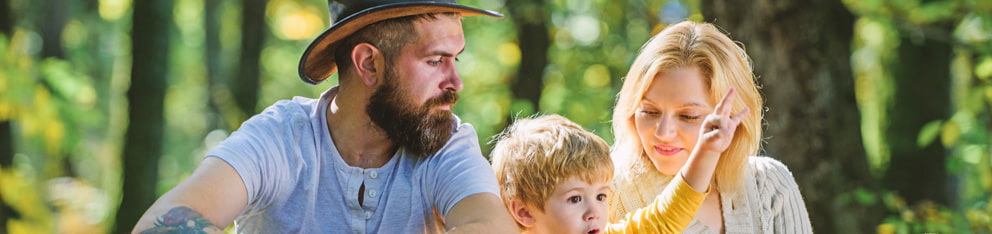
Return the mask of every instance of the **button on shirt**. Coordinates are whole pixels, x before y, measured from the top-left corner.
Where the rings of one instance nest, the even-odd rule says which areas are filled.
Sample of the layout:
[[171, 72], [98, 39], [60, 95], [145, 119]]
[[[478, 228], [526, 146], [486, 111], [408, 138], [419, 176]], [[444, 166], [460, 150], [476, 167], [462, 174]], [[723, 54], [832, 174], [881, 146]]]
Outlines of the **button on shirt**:
[[[276, 103], [250, 119], [206, 155], [223, 159], [238, 172], [247, 187], [249, 203], [234, 222], [238, 233], [418, 233], [444, 231], [435, 229], [434, 211], [444, 217], [458, 201], [470, 195], [486, 192], [499, 195], [493, 170], [481, 153], [476, 133], [470, 124], [463, 124], [455, 117], [456, 128], [450, 140], [437, 154], [426, 157], [407, 154], [404, 149], [400, 148], [386, 164], [379, 168], [362, 168], [350, 166], [341, 158], [327, 129], [325, 112], [327, 104], [337, 91], [337, 86], [322, 94], [320, 99], [295, 98], [291, 101], [284, 100]], [[363, 202], [359, 204], [358, 197], [362, 185], [366, 186]]]

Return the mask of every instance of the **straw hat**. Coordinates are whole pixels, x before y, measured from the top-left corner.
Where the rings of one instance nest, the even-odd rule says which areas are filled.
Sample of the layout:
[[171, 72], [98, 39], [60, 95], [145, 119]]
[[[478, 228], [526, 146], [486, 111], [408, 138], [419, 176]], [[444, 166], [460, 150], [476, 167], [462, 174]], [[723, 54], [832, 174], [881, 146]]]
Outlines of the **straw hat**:
[[453, 0], [329, 0], [329, 6], [331, 27], [318, 36], [308, 47], [301, 58], [299, 65], [299, 76], [305, 82], [315, 85], [320, 83], [337, 71], [334, 55], [336, 48], [342, 40], [369, 24], [388, 19], [421, 14], [452, 12], [459, 13], [464, 16], [479, 15], [487, 15], [495, 17], [503, 17], [501, 13], [459, 5]]

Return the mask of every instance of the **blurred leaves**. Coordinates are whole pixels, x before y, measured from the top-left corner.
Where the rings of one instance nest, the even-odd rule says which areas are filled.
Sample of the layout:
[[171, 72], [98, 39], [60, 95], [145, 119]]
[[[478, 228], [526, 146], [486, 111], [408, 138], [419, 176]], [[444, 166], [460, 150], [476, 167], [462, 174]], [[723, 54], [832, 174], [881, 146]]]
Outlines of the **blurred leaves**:
[[[892, 88], [892, 71], [900, 69], [896, 51], [900, 38], [934, 38], [951, 42], [954, 48], [951, 73], [947, 75], [954, 106], [949, 107], [953, 114], [947, 119], [933, 120], [918, 130], [917, 144], [921, 149], [937, 141], [951, 151], [946, 167], [953, 175], [955, 204], [946, 205], [925, 201], [908, 207], [898, 193], [886, 192], [882, 197], [891, 215], [875, 230], [880, 233], [960, 232], [966, 230], [978, 233], [988, 233], [992, 224], [989, 220], [989, 199], [992, 195], [992, 139], [989, 135], [992, 130], [992, 99], [989, 94], [992, 72], [992, 1], [960, 0], [927, 1], [913, 0], [873, 0], [861, 1], [843, 0], [850, 10], [861, 16], [857, 24], [852, 62], [857, 80], [856, 85], [859, 106], [862, 113], [862, 131], [873, 172], [878, 173], [885, 170], [890, 159], [889, 150], [880, 131], [886, 128], [887, 118], [899, 118], [886, 113], [887, 103], [891, 102]], [[951, 25], [950, 30], [943, 30], [936, 25]]]

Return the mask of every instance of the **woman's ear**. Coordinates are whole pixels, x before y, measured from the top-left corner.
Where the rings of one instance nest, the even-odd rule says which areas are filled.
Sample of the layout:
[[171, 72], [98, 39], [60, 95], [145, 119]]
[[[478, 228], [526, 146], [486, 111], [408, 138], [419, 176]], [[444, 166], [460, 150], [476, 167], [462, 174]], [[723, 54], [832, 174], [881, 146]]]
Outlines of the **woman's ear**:
[[373, 87], [377, 85], [379, 76], [377, 73], [380, 67], [378, 63], [382, 63], [382, 54], [376, 47], [368, 43], [359, 43], [351, 50], [351, 60], [352, 58], [355, 73], [367, 87]]
[[519, 199], [512, 199], [510, 206], [511, 214], [516, 221], [520, 224], [526, 228], [531, 228], [535, 226], [536, 221], [531, 207]]

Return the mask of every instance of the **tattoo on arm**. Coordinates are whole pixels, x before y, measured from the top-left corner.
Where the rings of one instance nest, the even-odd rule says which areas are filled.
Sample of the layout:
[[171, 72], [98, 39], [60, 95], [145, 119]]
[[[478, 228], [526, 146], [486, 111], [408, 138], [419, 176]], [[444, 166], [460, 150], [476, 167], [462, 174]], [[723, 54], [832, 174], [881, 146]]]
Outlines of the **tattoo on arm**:
[[157, 218], [153, 228], [141, 232], [141, 234], [172, 233], [187, 233], [204, 234], [209, 233], [208, 230], [215, 231], [219, 231], [221, 230], [205, 218], [198, 212], [186, 206], [180, 206], [171, 209], [165, 214]]

